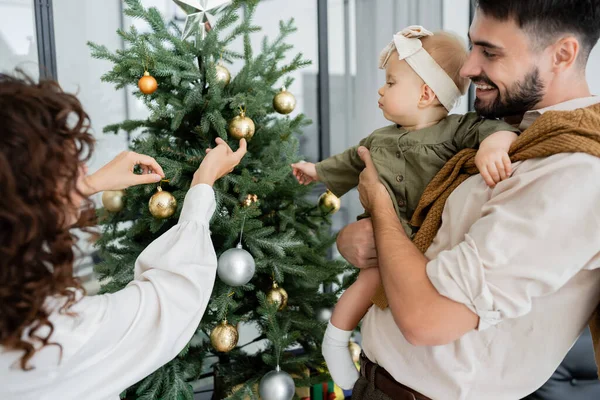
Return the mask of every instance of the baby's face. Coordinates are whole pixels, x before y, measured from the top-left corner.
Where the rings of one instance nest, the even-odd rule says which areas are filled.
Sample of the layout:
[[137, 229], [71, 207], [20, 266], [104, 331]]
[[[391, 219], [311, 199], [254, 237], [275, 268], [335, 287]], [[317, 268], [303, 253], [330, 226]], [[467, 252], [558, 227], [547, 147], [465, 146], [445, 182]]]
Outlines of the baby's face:
[[380, 95], [379, 106], [381, 108], [385, 118], [397, 124], [404, 125], [409, 125], [411, 121], [419, 111], [418, 104], [421, 94], [424, 82], [404, 60], [399, 60], [396, 51], [390, 57], [386, 66], [386, 83], [379, 89], [378, 94]]

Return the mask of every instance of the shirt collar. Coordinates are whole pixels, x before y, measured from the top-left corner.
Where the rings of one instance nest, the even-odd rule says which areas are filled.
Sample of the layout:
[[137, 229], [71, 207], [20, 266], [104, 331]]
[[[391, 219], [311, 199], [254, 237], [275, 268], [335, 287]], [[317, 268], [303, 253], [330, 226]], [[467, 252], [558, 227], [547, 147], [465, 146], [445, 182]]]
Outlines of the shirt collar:
[[525, 113], [519, 127], [518, 125], [519, 130], [523, 131], [530, 127], [535, 121], [538, 118], [544, 113], [548, 111], [571, 111], [576, 109], [583, 108], [599, 103], [600, 103], [600, 96], [591, 96], [589, 97], [577, 98], [550, 106], [537, 110], [531, 110]]

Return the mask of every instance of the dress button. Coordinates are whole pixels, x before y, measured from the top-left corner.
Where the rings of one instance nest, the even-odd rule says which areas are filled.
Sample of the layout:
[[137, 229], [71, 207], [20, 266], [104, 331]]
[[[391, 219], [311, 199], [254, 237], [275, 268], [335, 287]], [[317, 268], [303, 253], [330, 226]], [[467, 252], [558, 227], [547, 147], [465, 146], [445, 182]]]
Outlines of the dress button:
[[400, 181], [401, 183], [404, 179], [403, 175], [397, 175], [396, 177], [396, 181], [400, 183]]
[[396, 153], [396, 157], [399, 158], [401, 158], [402, 155], [400, 151], [397, 151]]
[[404, 207], [405, 205], [405, 201], [402, 199], [398, 199], [398, 206], [400, 207]]

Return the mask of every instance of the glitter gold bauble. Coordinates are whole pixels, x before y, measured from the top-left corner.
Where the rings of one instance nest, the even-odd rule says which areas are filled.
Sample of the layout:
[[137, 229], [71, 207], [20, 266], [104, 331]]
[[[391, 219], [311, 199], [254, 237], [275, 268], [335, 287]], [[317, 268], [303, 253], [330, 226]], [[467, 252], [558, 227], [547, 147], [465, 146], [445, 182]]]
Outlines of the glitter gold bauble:
[[157, 89], [158, 85], [156, 79], [152, 77], [148, 71], [146, 71], [143, 76], [138, 82], [138, 86], [141, 92], [148, 95], [154, 93]]
[[284, 310], [287, 305], [288, 295], [286, 291], [282, 288], [278, 286], [276, 282], [273, 282], [273, 287], [268, 293], [266, 298], [269, 303], [273, 304], [273, 303], [278, 305], [278, 311]]
[[161, 187], [157, 187], [157, 192], [150, 198], [149, 203], [149, 210], [152, 215], [156, 218], [160, 219], [164, 219], [168, 218], [174, 214], [177, 208], [177, 202], [174, 196], [170, 193], [166, 191], [163, 191]]
[[361, 348], [356, 342], [350, 341], [348, 346], [352, 359], [353, 363], [358, 363], [360, 360]]
[[216, 351], [225, 353], [234, 349], [237, 345], [239, 336], [236, 327], [228, 323], [227, 320], [223, 320], [222, 322], [213, 329], [210, 335], [211, 344]]
[[323, 213], [328, 214], [332, 214], [339, 211], [341, 204], [340, 199], [336, 196], [329, 190], [324, 193], [319, 197], [318, 204], [319, 208]]
[[102, 203], [105, 209], [110, 212], [117, 212], [121, 211], [124, 207], [124, 201], [123, 197], [125, 193], [123, 190], [117, 190], [115, 191], [104, 191], [102, 195]]
[[254, 194], [248, 194], [244, 200], [243, 199], [242, 204], [244, 207], [248, 207], [250, 206], [258, 201], [258, 196]]
[[230, 122], [228, 128], [229, 133], [231, 137], [237, 140], [244, 138], [249, 141], [253, 136], [255, 132], [255, 125], [253, 121], [249, 118], [245, 116], [245, 112], [241, 110], [240, 115], [233, 118]]
[[228, 85], [231, 79], [231, 76], [229, 71], [226, 67], [221, 64], [217, 64], [215, 68], [216, 68], [216, 80], [224, 85]]
[[288, 114], [292, 112], [295, 108], [296, 104], [296, 100], [293, 94], [289, 92], [283, 87], [279, 93], [273, 98], [273, 106], [276, 111], [281, 114]]

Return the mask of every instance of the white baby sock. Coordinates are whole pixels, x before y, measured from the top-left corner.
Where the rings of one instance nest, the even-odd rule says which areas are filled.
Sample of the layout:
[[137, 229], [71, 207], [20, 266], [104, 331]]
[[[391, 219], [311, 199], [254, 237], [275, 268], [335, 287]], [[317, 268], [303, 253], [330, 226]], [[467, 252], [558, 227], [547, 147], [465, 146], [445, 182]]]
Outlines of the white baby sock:
[[322, 353], [326, 361], [330, 373], [335, 383], [344, 390], [352, 389], [359, 376], [358, 370], [352, 360], [348, 345], [352, 332], [339, 329], [330, 322], [326, 330], [322, 345]]

